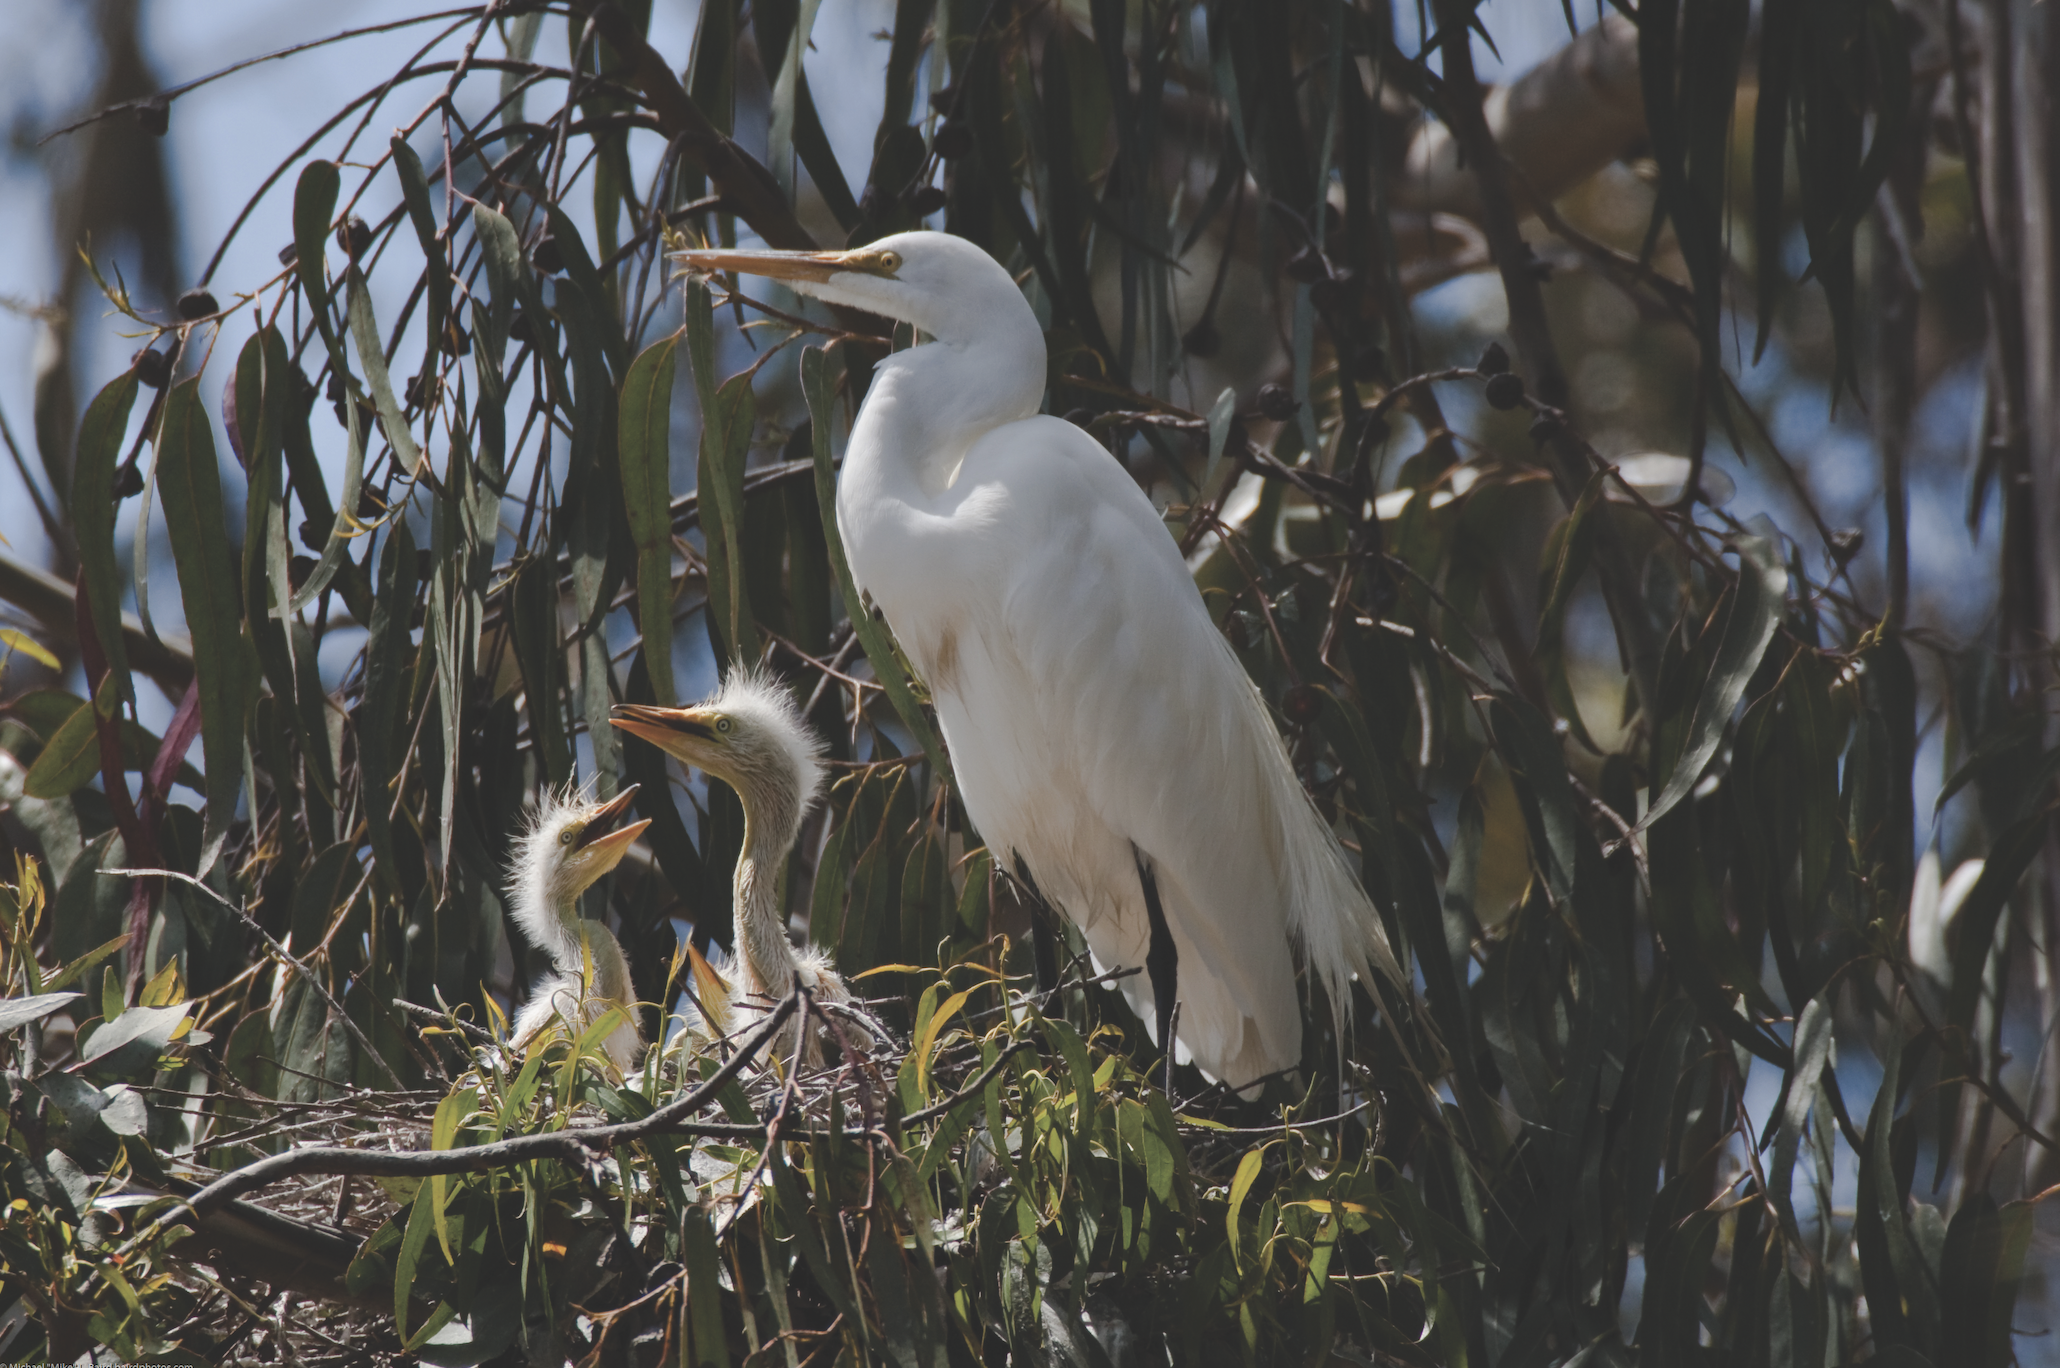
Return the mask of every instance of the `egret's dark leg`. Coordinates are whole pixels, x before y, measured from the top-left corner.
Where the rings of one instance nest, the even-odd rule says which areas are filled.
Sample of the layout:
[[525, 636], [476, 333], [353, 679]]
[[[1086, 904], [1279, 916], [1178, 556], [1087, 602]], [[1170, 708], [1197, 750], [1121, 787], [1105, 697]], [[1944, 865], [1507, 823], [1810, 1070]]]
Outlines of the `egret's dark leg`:
[[1150, 936], [1145, 967], [1153, 992], [1158, 1039], [1164, 1054], [1164, 1090], [1169, 1099], [1173, 1096], [1174, 1045], [1172, 1031], [1177, 999], [1177, 949], [1164, 915], [1154, 874], [1148, 859], [1133, 846], [1133, 852], [1145, 900]]
[[1053, 993], [1059, 985], [1059, 971], [1056, 933], [1051, 924], [1052, 909], [1044, 898], [1020, 854], [1013, 853], [1012, 864], [1015, 879], [1028, 895], [1031, 906], [1031, 937], [1035, 978], [1040, 994]]

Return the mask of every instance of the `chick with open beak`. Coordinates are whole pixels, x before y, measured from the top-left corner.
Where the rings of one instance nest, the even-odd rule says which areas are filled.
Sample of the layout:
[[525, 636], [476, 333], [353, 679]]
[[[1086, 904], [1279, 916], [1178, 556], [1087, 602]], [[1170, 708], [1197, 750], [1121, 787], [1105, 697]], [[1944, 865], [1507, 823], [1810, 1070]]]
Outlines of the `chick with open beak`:
[[600, 923], [579, 916], [578, 899], [585, 890], [613, 869], [649, 821], [624, 822], [636, 790], [634, 785], [609, 801], [594, 801], [571, 790], [545, 793], [530, 826], [518, 840], [507, 884], [515, 919], [527, 938], [544, 950], [553, 962], [515, 1019], [511, 1045], [521, 1052], [544, 1031], [562, 1021], [575, 1037], [612, 1008], [620, 1008], [624, 1020], [603, 1041], [603, 1052], [621, 1074], [634, 1068], [644, 1048], [629, 967], [618, 940]]

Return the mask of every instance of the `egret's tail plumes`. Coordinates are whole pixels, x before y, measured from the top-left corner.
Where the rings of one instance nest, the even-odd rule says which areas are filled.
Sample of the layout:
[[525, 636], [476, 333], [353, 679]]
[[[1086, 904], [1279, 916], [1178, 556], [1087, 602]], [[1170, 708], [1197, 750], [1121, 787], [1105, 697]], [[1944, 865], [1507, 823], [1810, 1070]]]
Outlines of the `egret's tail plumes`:
[[[1374, 906], [1339, 841], [1294, 772], [1282, 745], [1264, 747], [1266, 758], [1261, 767], [1267, 792], [1263, 810], [1276, 826], [1289, 933], [1308, 972], [1321, 980], [1340, 1040], [1350, 1010], [1352, 981], [1356, 977], [1379, 999], [1372, 975], [1377, 971], [1399, 987], [1407, 984]], [[1278, 735], [1258, 688], [1248, 682], [1246, 696], [1254, 726]]]

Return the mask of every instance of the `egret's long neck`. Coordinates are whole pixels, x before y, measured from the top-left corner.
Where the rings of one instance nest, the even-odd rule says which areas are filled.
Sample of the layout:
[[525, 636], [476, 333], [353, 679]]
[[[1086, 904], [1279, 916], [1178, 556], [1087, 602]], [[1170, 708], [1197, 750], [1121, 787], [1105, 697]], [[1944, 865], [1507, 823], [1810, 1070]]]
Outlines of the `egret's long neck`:
[[544, 950], [555, 967], [563, 971], [578, 972], [582, 962], [580, 917], [576, 902], [567, 902], [554, 898], [541, 878], [525, 880], [513, 909], [515, 917], [533, 943]]
[[962, 332], [941, 334], [936, 340], [890, 357], [879, 365], [852, 432], [843, 472], [844, 485], [863, 502], [889, 497], [921, 507], [947, 489], [968, 448], [992, 428], [1035, 415], [1045, 386], [1046, 354], [1043, 336], [1028, 305], [1015, 295], [1006, 307]]
[[747, 991], [779, 998], [791, 991], [796, 961], [786, 933], [785, 920], [779, 904], [778, 879], [784, 859], [793, 842], [797, 817], [791, 796], [763, 791], [742, 794], [746, 820], [744, 844], [734, 875], [734, 945], [744, 967]]

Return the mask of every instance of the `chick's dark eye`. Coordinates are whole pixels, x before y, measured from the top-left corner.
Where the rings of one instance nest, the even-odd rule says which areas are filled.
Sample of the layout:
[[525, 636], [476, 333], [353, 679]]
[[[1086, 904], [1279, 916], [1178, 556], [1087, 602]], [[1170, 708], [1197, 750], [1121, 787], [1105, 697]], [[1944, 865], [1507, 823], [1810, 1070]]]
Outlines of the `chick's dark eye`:
[[716, 726], [719, 732], [728, 733], [731, 729], [731, 724], [728, 718], [724, 718], [717, 721]]
[[576, 841], [578, 833], [577, 828], [567, 828], [561, 834], [559, 839], [561, 845], [570, 846]]

